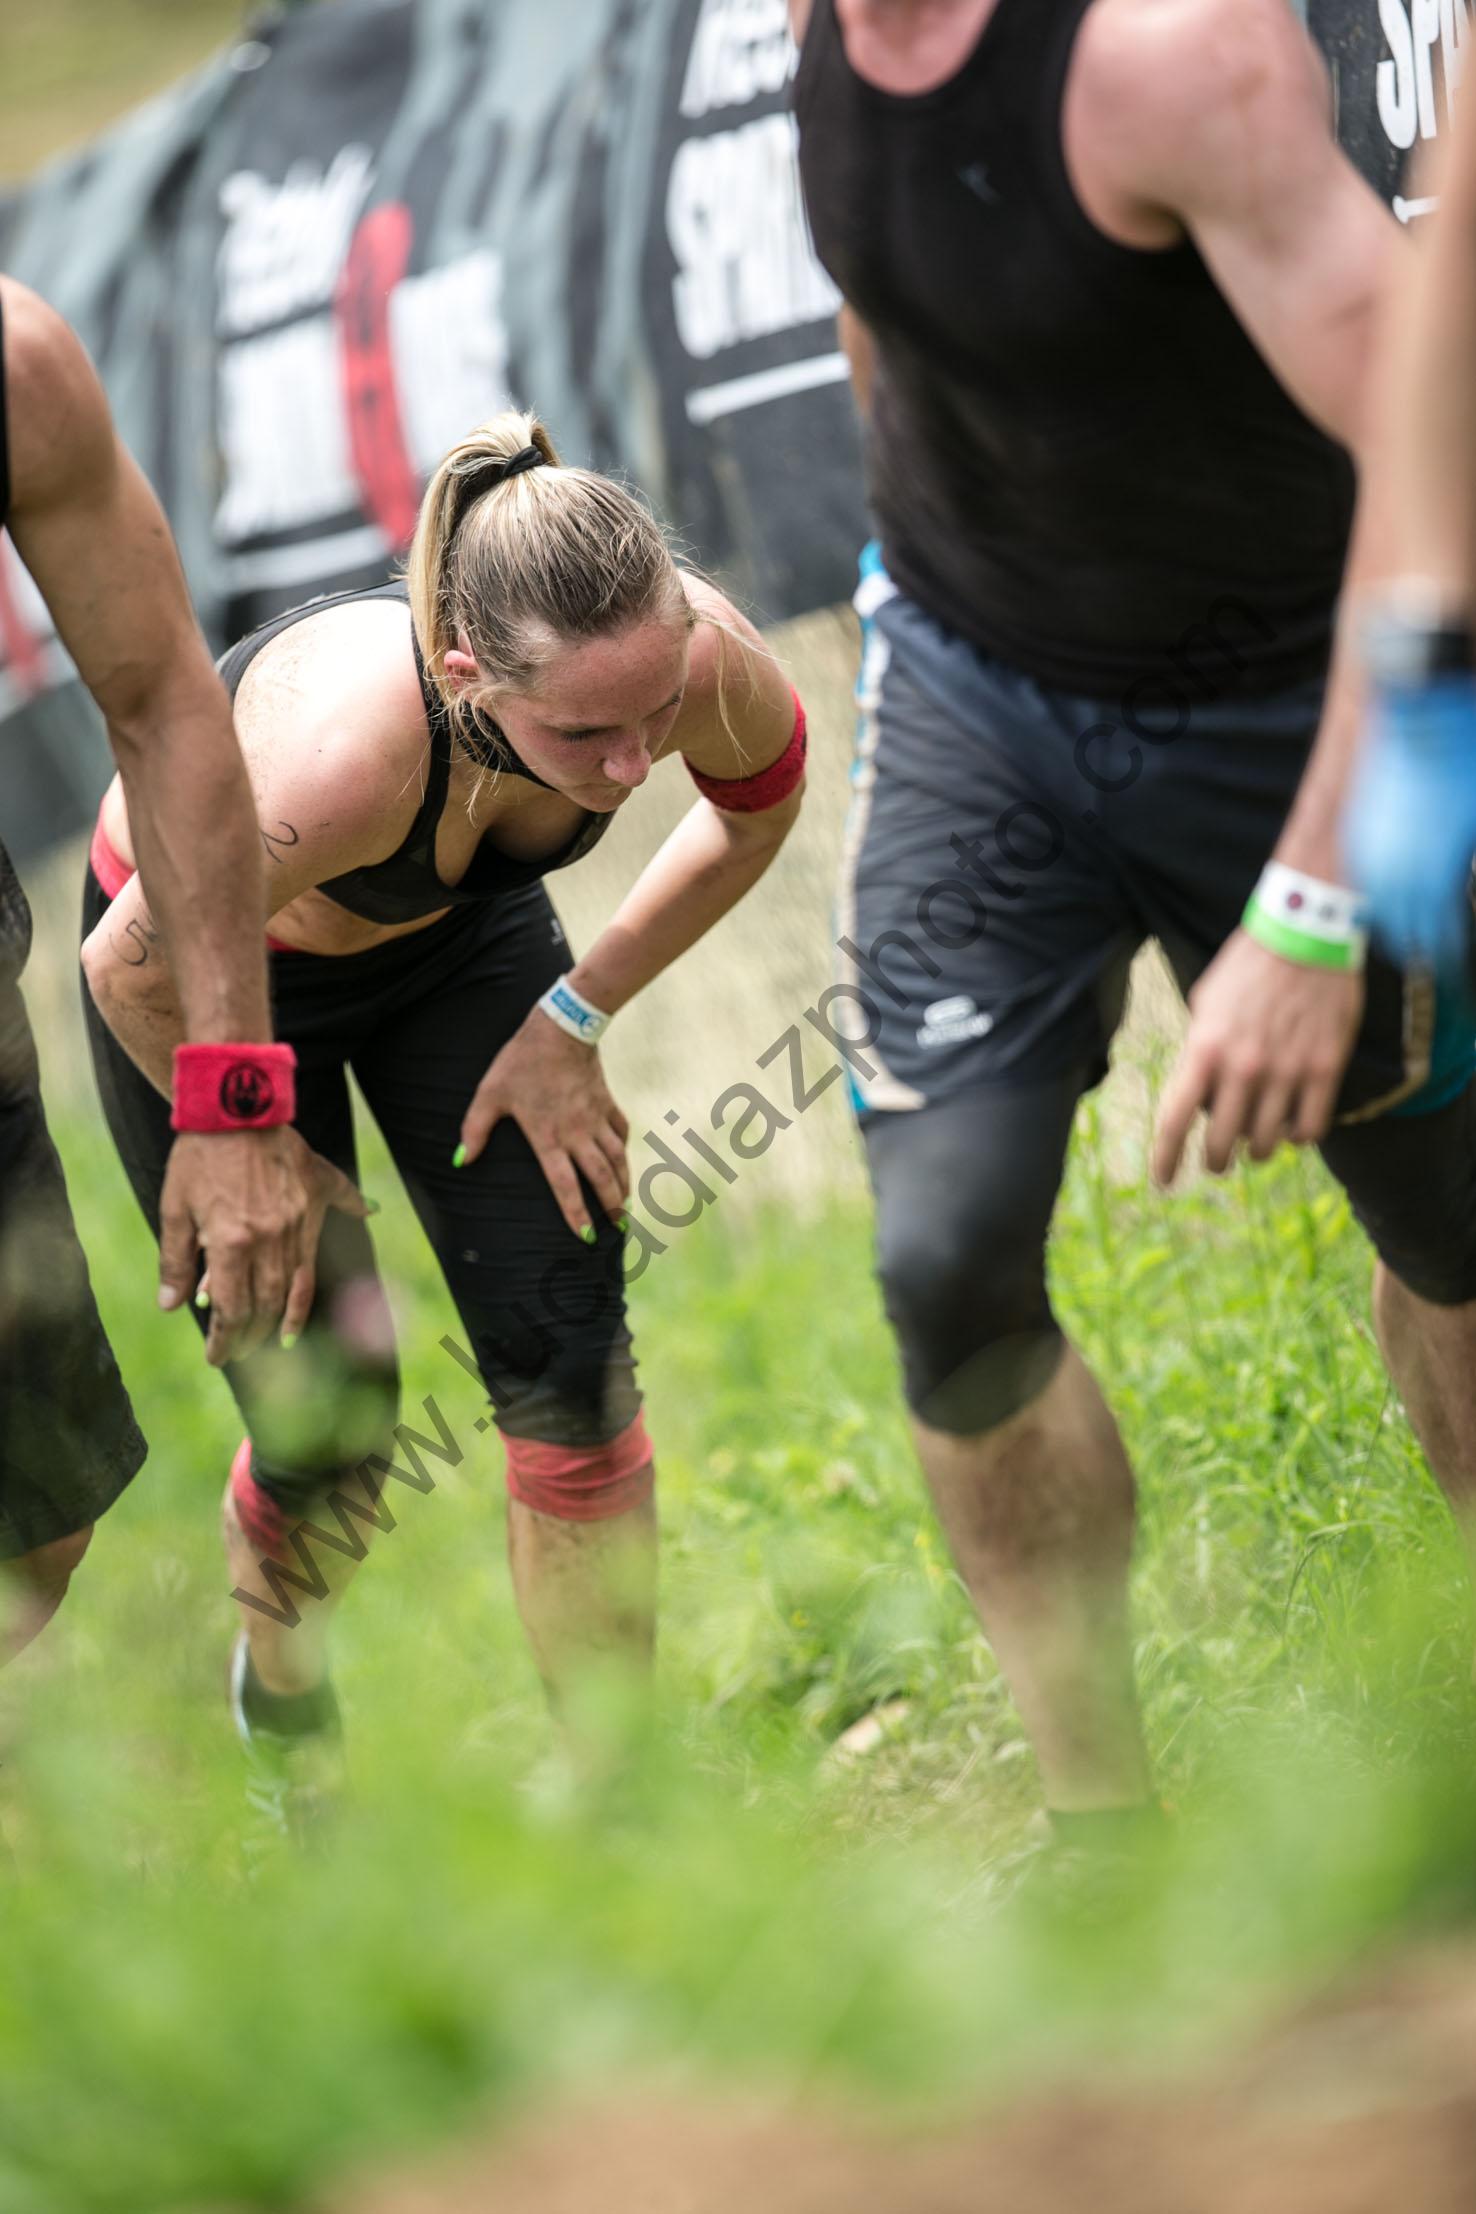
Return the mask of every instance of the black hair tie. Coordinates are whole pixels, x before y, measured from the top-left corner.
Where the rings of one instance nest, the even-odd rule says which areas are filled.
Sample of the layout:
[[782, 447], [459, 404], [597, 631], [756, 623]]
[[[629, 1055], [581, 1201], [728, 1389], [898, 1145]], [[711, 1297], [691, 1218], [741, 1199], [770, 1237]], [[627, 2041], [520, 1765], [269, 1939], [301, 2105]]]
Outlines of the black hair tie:
[[544, 463], [546, 458], [541, 449], [534, 445], [529, 445], [495, 467], [478, 485], [479, 490], [490, 489]]

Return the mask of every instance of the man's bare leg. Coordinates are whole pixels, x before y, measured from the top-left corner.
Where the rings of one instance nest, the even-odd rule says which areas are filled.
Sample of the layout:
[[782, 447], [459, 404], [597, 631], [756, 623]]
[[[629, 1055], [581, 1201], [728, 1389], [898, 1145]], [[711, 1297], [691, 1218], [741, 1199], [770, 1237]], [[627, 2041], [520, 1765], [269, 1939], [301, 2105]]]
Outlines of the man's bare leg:
[[9, 1562], [0, 1569], [0, 1668], [15, 1658], [44, 1628], [61, 1604], [73, 1573], [86, 1551], [93, 1533], [91, 1525]]
[[940, 1519], [1034, 1748], [1048, 1807], [1065, 1814], [1134, 1806], [1150, 1799], [1151, 1783], [1135, 1699], [1126, 1587], [1134, 1528], [1134, 1481], [1113, 1417], [1078, 1353], [1068, 1346], [1050, 1383], [1031, 1403], [996, 1428], [975, 1437], [958, 1437], [914, 1422], [914, 1433]]
[[1373, 1298], [1375, 1325], [1386, 1362], [1432, 1471], [1447, 1497], [1464, 1543], [1476, 1583], [1476, 1301], [1456, 1306], [1437, 1306], [1417, 1296], [1381, 1262], [1375, 1272]]

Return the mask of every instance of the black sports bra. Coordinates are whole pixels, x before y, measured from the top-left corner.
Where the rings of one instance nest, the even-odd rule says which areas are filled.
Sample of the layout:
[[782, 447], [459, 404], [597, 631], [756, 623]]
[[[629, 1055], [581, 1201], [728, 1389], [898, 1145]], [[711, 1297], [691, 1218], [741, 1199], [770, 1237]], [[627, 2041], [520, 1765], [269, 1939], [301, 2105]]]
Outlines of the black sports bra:
[[[392, 855], [377, 863], [349, 870], [320, 884], [317, 889], [354, 914], [379, 923], [400, 923], [416, 920], [450, 906], [494, 901], [584, 857], [602, 837], [614, 815], [591, 811], [569, 842], [545, 859], [524, 860], [500, 852], [483, 838], [461, 883], [447, 886], [438, 876], [435, 863], [436, 835], [446, 801], [455, 746], [450, 716], [436, 688], [428, 681], [412, 625], [416, 667], [430, 731], [430, 749], [424, 796], [402, 844]], [[218, 667], [233, 700], [246, 670], [258, 653], [281, 632], [327, 608], [362, 601], [389, 600], [408, 606], [408, 588], [402, 579], [379, 586], [325, 596], [275, 617], [226, 652]], [[520, 761], [503, 734], [495, 732], [489, 750], [489, 763], [499, 771], [550, 788]]]

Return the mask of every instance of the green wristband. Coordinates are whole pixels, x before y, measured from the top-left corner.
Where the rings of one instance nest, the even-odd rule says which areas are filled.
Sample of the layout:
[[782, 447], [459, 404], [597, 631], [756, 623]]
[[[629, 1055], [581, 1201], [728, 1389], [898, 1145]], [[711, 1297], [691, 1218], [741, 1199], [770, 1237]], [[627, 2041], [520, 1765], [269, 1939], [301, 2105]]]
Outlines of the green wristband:
[[1364, 947], [1360, 940], [1329, 940], [1298, 929], [1268, 912], [1253, 894], [1244, 911], [1242, 926], [1255, 941], [1283, 958], [1298, 964], [1345, 972], [1360, 972], [1364, 965]]

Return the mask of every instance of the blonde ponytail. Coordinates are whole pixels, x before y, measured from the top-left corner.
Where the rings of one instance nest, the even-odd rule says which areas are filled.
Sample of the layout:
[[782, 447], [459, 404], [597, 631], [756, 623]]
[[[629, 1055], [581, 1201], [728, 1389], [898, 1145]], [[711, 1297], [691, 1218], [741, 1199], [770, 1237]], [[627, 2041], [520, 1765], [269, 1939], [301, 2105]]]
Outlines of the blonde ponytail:
[[[489, 686], [531, 692], [562, 642], [580, 641], [665, 615], [693, 621], [669, 545], [651, 513], [621, 485], [595, 472], [563, 466], [545, 427], [531, 414], [508, 410], [466, 436], [444, 457], [426, 489], [407, 563], [412, 615], [425, 669], [463, 732], [476, 704], [447, 681], [444, 658], [463, 631]], [[545, 462], [508, 475], [505, 465], [533, 447]]]

